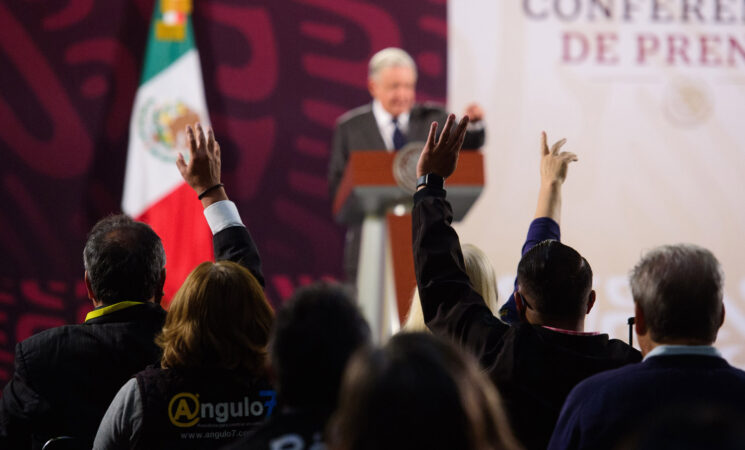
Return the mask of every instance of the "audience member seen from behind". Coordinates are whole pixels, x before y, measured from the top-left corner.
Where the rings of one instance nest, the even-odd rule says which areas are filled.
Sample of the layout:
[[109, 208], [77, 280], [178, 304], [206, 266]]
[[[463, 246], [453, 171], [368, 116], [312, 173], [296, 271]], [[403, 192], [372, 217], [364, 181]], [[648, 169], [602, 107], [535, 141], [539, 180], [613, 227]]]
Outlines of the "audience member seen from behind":
[[[487, 256], [481, 249], [474, 245], [470, 244], [463, 244], [462, 249], [465, 267], [466, 272], [473, 285], [475, 290], [483, 297], [486, 304], [493, 313], [497, 315], [498, 307], [498, 294], [495, 274], [492, 266]], [[401, 329], [406, 332], [429, 331], [424, 321], [418, 290], [415, 288], [413, 294], [409, 312], [405, 323]]]
[[88, 314], [84, 323], [64, 326], [43, 331], [17, 344], [14, 374], [5, 388], [0, 405], [0, 448], [19, 449], [41, 449], [46, 441], [57, 436], [73, 436], [84, 447], [91, 447], [99, 422], [120, 386], [135, 373], [158, 360], [161, 353], [153, 341], [163, 324], [166, 312], [159, 306], [165, 275], [166, 257], [160, 238], [148, 225], [135, 221], [122, 214], [101, 219], [90, 231], [83, 254], [85, 271], [84, 280], [88, 295], [95, 309]]
[[157, 341], [163, 352], [161, 367], [152, 367], [140, 372], [122, 387], [111, 404], [99, 428], [94, 449], [139, 448], [215, 448], [248, 432], [270, 415], [275, 403], [275, 396], [270, 387], [266, 370], [267, 343], [274, 313], [265, 298], [261, 286], [246, 268], [229, 261], [202, 263], [188, 276], [171, 303], [163, 330]]
[[723, 274], [720, 264], [711, 252], [695, 245], [681, 244], [656, 248], [645, 255], [631, 272], [630, 281], [635, 308], [635, 328], [644, 358], [642, 363], [607, 372], [587, 379], [573, 390], [567, 399], [551, 440], [550, 449], [610, 448], [637, 426], [654, 419], [662, 409], [687, 409], [696, 404], [729, 409], [740, 416], [745, 415], [745, 372], [731, 366], [713, 346], [725, 316], [723, 300]]
[[354, 351], [369, 344], [370, 330], [349, 292], [340, 285], [322, 282], [298, 289], [278, 312], [270, 344], [270, 356], [281, 408], [266, 423], [244, 440], [228, 448], [237, 449], [315, 448], [323, 442], [326, 423], [337, 403], [338, 392], [345, 366]]
[[[521, 256], [525, 256], [527, 252], [539, 243], [548, 240], [560, 241], [561, 235], [560, 230], [562, 201], [561, 188], [567, 175], [569, 164], [577, 160], [577, 156], [570, 152], [560, 152], [561, 147], [566, 143], [566, 139], [558, 140], [549, 151], [546, 133], [542, 131], [541, 136], [540, 183], [538, 198], [534, 217], [529, 226], [525, 241], [521, 250]], [[517, 310], [515, 300], [515, 293], [518, 289], [518, 280], [516, 276], [513, 292], [499, 311], [499, 318], [510, 325], [520, 321], [520, 315]]]
[[[190, 156], [188, 164], [180, 154], [177, 166], [183, 178], [195, 192], [195, 201], [201, 201], [206, 219], [212, 231], [216, 259], [238, 262], [241, 266], [225, 262], [206, 263], [195, 269], [172, 303], [167, 326], [158, 342], [166, 348], [160, 368], [149, 368], [122, 388], [110, 408], [97, 436], [96, 448], [178, 448], [208, 447], [231, 436], [211, 426], [218, 422], [221, 428], [227, 428], [237, 421], [250, 425], [270, 414], [274, 404], [273, 390], [259, 390], [264, 383], [263, 364], [268, 331], [272, 318], [272, 313], [262, 293], [263, 278], [259, 253], [234, 204], [230, 201], [220, 180], [221, 172], [220, 148], [211, 130], [206, 133], [198, 124], [195, 130], [187, 126], [187, 137]], [[223, 398], [239, 396], [238, 401], [212, 401], [213, 396]], [[251, 398], [243, 394], [242, 389], [258, 390]], [[185, 438], [186, 442], [168, 442], [169, 438]], [[245, 433], [241, 428], [235, 434]]]
[[418, 448], [432, 450], [482, 450], [519, 448], [510, 430], [507, 419], [501, 407], [499, 394], [479, 368], [477, 362], [451, 344], [427, 333], [403, 333], [395, 336], [382, 348], [361, 350], [351, 359], [343, 380], [339, 406], [331, 422], [329, 432], [329, 447], [334, 450], [413, 449]]
[[[454, 119], [452, 115], [435, 145], [435, 123], [418, 162], [417, 176], [427, 175], [427, 182], [414, 196], [413, 220], [415, 270], [425, 321], [432, 332], [449, 338], [475, 354], [499, 390], [517, 437], [527, 449], [544, 449], [548, 443], [563, 403], [570, 390], [582, 380], [594, 374], [641, 360], [639, 352], [619, 340], [612, 340], [605, 334], [584, 332], [584, 320], [596, 300], [592, 286], [592, 271], [587, 261], [573, 249], [557, 241], [544, 241], [526, 252], [518, 265], [518, 287], [515, 298], [521, 321], [509, 327], [494, 316], [474, 287], [463, 266], [458, 236], [452, 226], [452, 211], [441, 182], [455, 170], [467, 122], [464, 118], [454, 132], [449, 131]], [[544, 205], [558, 204], [550, 198], [559, 198], [569, 163], [577, 158], [571, 153], [559, 151], [563, 140], [549, 148], [544, 133], [541, 148], [541, 193], [538, 201], [545, 196], [549, 199]]]

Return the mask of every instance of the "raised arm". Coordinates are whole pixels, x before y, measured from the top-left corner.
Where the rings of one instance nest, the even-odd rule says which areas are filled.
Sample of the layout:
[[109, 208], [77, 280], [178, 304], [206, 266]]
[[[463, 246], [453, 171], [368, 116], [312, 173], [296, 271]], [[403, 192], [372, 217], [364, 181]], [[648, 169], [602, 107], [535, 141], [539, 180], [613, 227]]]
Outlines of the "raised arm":
[[561, 208], [561, 189], [567, 175], [569, 163], [578, 160], [576, 154], [569, 152], [560, 152], [561, 147], [566, 143], [566, 139], [562, 139], [553, 144], [551, 148], [548, 148], [546, 132], [541, 132], [541, 155], [540, 168], [541, 182], [536, 210], [534, 218], [540, 218], [544, 217], [549, 218], [560, 224]]
[[[538, 199], [534, 219], [530, 224], [526, 238], [521, 251], [521, 256], [528, 252], [532, 247], [547, 239], [560, 240], [560, 222], [562, 198], [561, 189], [567, 175], [569, 163], [578, 160], [577, 156], [570, 152], [560, 152], [561, 147], [566, 143], [566, 139], [562, 139], [554, 143], [549, 150], [546, 133], [542, 131], [540, 150], [541, 154], [540, 165], [540, 185]], [[519, 320], [514, 300], [514, 291], [500, 311], [500, 318], [507, 323], [513, 323]], [[517, 288], [517, 279], [515, 279], [515, 291]]]
[[221, 180], [221, 153], [219, 144], [215, 139], [212, 128], [205, 133], [201, 125], [197, 124], [195, 129], [187, 125], [187, 140], [190, 157], [188, 163], [180, 153], [176, 163], [183, 178], [197, 194], [205, 210], [205, 215], [213, 234], [213, 243], [216, 260], [230, 260], [238, 263], [250, 270], [263, 287], [264, 279], [261, 267], [261, 261], [258, 250], [249, 233], [242, 222], [234, 203], [229, 200]]
[[[425, 322], [434, 333], [448, 336], [470, 348], [479, 356], [483, 348], [496, 349], [493, 341], [500, 338], [506, 327], [493, 316], [481, 297], [473, 288], [466, 273], [458, 235], [452, 227], [452, 210], [445, 197], [445, 190], [437, 186], [430, 180], [429, 184], [420, 187], [414, 198], [413, 218], [413, 243], [415, 270]], [[466, 116], [453, 131], [449, 132], [455, 116], [449, 115], [439, 141], [435, 143], [436, 124], [432, 124], [428, 138], [419, 160], [417, 168], [417, 176], [431, 174], [444, 178], [451, 175], [455, 169], [468, 121]]]

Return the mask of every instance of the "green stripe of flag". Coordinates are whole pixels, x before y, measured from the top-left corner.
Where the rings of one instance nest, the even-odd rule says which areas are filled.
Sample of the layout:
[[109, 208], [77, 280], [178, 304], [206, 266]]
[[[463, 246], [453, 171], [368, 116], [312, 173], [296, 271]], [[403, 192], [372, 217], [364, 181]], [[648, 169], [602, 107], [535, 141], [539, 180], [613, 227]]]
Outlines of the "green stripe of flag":
[[163, 14], [161, 10], [161, 5], [164, 0], [158, 0], [155, 6], [152, 18], [145, 55], [145, 60], [140, 84], [144, 84], [166, 68], [180, 57], [195, 47], [194, 37], [191, 14], [187, 14], [185, 28], [185, 34], [184, 39], [179, 41], [158, 39], [156, 32], [156, 28], [163, 18]]

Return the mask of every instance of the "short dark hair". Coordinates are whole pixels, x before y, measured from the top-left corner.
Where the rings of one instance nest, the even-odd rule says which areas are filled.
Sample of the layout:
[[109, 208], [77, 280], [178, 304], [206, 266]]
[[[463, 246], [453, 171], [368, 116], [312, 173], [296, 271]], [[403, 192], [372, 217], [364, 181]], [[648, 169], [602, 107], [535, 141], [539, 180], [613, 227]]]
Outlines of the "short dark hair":
[[277, 312], [274, 329], [270, 342], [270, 355], [278, 382], [278, 392], [282, 401], [292, 406], [311, 406], [330, 411], [335, 407], [342, 375], [349, 358], [360, 347], [370, 343], [370, 329], [355, 303], [354, 298], [350, 291], [337, 283], [319, 282], [299, 289]]
[[695, 339], [705, 342], [714, 342], [721, 323], [723, 307], [723, 289], [724, 277], [720, 263], [709, 250], [690, 244], [677, 244], [658, 247], [645, 254], [632, 270], [630, 276], [630, 283], [634, 302], [641, 308], [652, 339], [660, 343], [670, 339]]
[[109, 216], [96, 223], [89, 233], [83, 254], [85, 266], [94, 296], [105, 305], [121, 301], [145, 301], [157, 295], [162, 287], [161, 277], [166, 261], [164, 249], [160, 239], [150, 226], [122, 214]]
[[587, 260], [574, 249], [555, 240], [546, 240], [534, 246], [521, 259], [518, 266], [518, 283], [520, 290], [534, 301], [530, 306], [540, 313], [549, 317], [564, 318], [572, 318], [581, 316], [586, 313], [587, 300], [592, 287], [592, 270]]

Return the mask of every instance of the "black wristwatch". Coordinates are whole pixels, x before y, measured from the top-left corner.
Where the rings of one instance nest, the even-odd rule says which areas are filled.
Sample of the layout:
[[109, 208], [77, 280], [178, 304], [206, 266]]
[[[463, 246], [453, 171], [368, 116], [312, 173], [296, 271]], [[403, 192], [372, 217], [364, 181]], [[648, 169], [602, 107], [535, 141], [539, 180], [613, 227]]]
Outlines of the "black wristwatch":
[[422, 186], [426, 186], [430, 188], [443, 189], [444, 187], [444, 178], [436, 174], [432, 173], [428, 173], [419, 177], [417, 181], [417, 189]]

